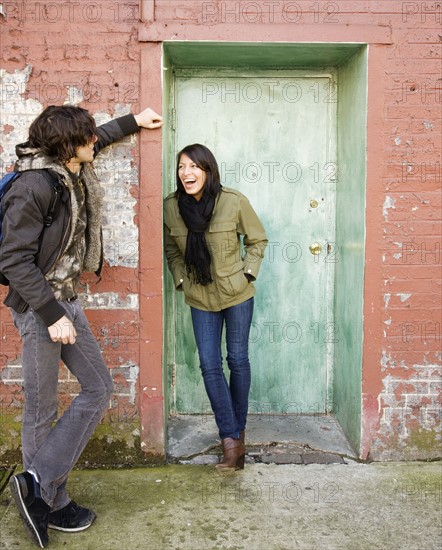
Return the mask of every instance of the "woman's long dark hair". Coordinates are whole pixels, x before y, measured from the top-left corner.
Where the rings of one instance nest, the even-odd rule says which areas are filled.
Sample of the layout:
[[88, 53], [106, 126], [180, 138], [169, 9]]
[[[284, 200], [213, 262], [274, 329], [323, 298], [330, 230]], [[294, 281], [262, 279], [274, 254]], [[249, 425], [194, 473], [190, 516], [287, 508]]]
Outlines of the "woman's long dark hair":
[[187, 194], [179, 177], [179, 167], [181, 156], [184, 154], [188, 156], [198, 167], [206, 173], [206, 181], [203, 194], [207, 194], [211, 197], [215, 198], [221, 190], [220, 176], [217, 162], [213, 154], [206, 146], [196, 143], [185, 147], [177, 154], [176, 173], [176, 181], [177, 189], [174, 195], [177, 197], [182, 194]]
[[[211, 258], [204, 234], [209, 226], [217, 196], [220, 192], [221, 186], [218, 167], [215, 157], [208, 148], [200, 144], [193, 144], [182, 149], [177, 156], [176, 180], [177, 188], [175, 195], [178, 202], [179, 211], [188, 230], [185, 253], [184, 258], [188, 276], [196, 283], [205, 286], [213, 281], [211, 274]], [[187, 155], [199, 168], [205, 172], [206, 178], [201, 198], [197, 200], [191, 195], [187, 195], [179, 176], [179, 167], [182, 154]]]

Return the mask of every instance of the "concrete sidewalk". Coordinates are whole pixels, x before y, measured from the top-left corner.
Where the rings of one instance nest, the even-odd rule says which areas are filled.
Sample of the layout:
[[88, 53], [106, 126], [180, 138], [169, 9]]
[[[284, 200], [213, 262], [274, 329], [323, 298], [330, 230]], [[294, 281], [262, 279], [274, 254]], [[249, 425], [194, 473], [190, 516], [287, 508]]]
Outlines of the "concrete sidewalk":
[[[421, 463], [380, 463], [364, 464], [348, 461], [342, 464], [279, 465], [271, 464], [247, 464], [244, 471], [226, 474], [215, 473], [213, 466], [176, 464], [140, 469], [76, 470], [70, 475], [69, 488], [71, 497], [82, 505], [93, 507], [98, 517], [93, 526], [82, 533], [72, 534], [50, 531], [49, 548], [75, 550], [220, 550], [227, 549], [290, 550], [295, 549], [362, 550], [438, 550], [442, 547], [441, 462]], [[0, 549], [26, 550], [36, 548], [29, 540], [7, 487], [0, 497]]]

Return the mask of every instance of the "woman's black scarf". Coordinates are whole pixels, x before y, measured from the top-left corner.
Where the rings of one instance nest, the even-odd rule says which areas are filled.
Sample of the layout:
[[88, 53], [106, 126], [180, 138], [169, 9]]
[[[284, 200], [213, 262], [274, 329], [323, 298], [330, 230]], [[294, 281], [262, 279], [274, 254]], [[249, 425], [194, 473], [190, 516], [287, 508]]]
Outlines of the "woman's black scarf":
[[185, 254], [184, 258], [188, 276], [192, 276], [194, 282], [205, 286], [213, 281], [210, 268], [211, 258], [204, 234], [208, 227], [211, 219], [215, 203], [215, 198], [211, 196], [205, 191], [199, 201], [195, 199], [192, 195], [180, 194], [178, 200], [179, 211], [188, 230]]

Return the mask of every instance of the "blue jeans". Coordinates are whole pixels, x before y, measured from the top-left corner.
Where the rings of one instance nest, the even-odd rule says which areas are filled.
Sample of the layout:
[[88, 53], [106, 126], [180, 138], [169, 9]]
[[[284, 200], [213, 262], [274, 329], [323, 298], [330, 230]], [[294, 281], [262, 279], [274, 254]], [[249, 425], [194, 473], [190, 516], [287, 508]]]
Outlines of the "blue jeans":
[[[251, 379], [251, 372], [248, 354], [248, 341], [253, 312], [254, 299], [252, 298], [244, 302], [218, 312], [203, 311], [195, 308], [191, 308], [193, 327], [200, 360], [200, 365], [206, 390], [213, 410], [221, 439], [228, 437], [239, 438], [239, 432], [245, 428], [248, 408], [248, 401]], [[230, 371], [230, 382], [227, 382], [222, 366], [221, 341], [224, 322], [226, 327], [227, 365]]]
[[[107, 407], [113, 390], [113, 382], [95, 338], [91, 331], [79, 301], [59, 302], [66, 310], [66, 315], [72, 322], [77, 332], [76, 344], [70, 345], [55, 343], [49, 337], [48, 329], [39, 316], [29, 309], [25, 313], [19, 314], [11, 310], [14, 321], [22, 340], [22, 359], [24, 383], [25, 403], [22, 425], [22, 445], [23, 463], [26, 470], [30, 469], [36, 473], [40, 481], [42, 497], [55, 512], [70, 502], [66, 489], [67, 478]], [[57, 421], [58, 411], [57, 391], [60, 358], [81, 385], [81, 391], [61, 417]]]

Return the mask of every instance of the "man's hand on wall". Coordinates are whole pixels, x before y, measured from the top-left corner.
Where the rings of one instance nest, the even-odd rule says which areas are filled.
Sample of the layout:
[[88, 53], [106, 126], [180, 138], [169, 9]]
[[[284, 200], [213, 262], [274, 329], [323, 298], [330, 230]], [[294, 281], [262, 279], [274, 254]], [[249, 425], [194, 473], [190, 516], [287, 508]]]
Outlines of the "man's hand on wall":
[[158, 114], [150, 108], [147, 108], [140, 113], [134, 116], [138, 126], [149, 129], [155, 129], [160, 128], [163, 124], [163, 118]]

